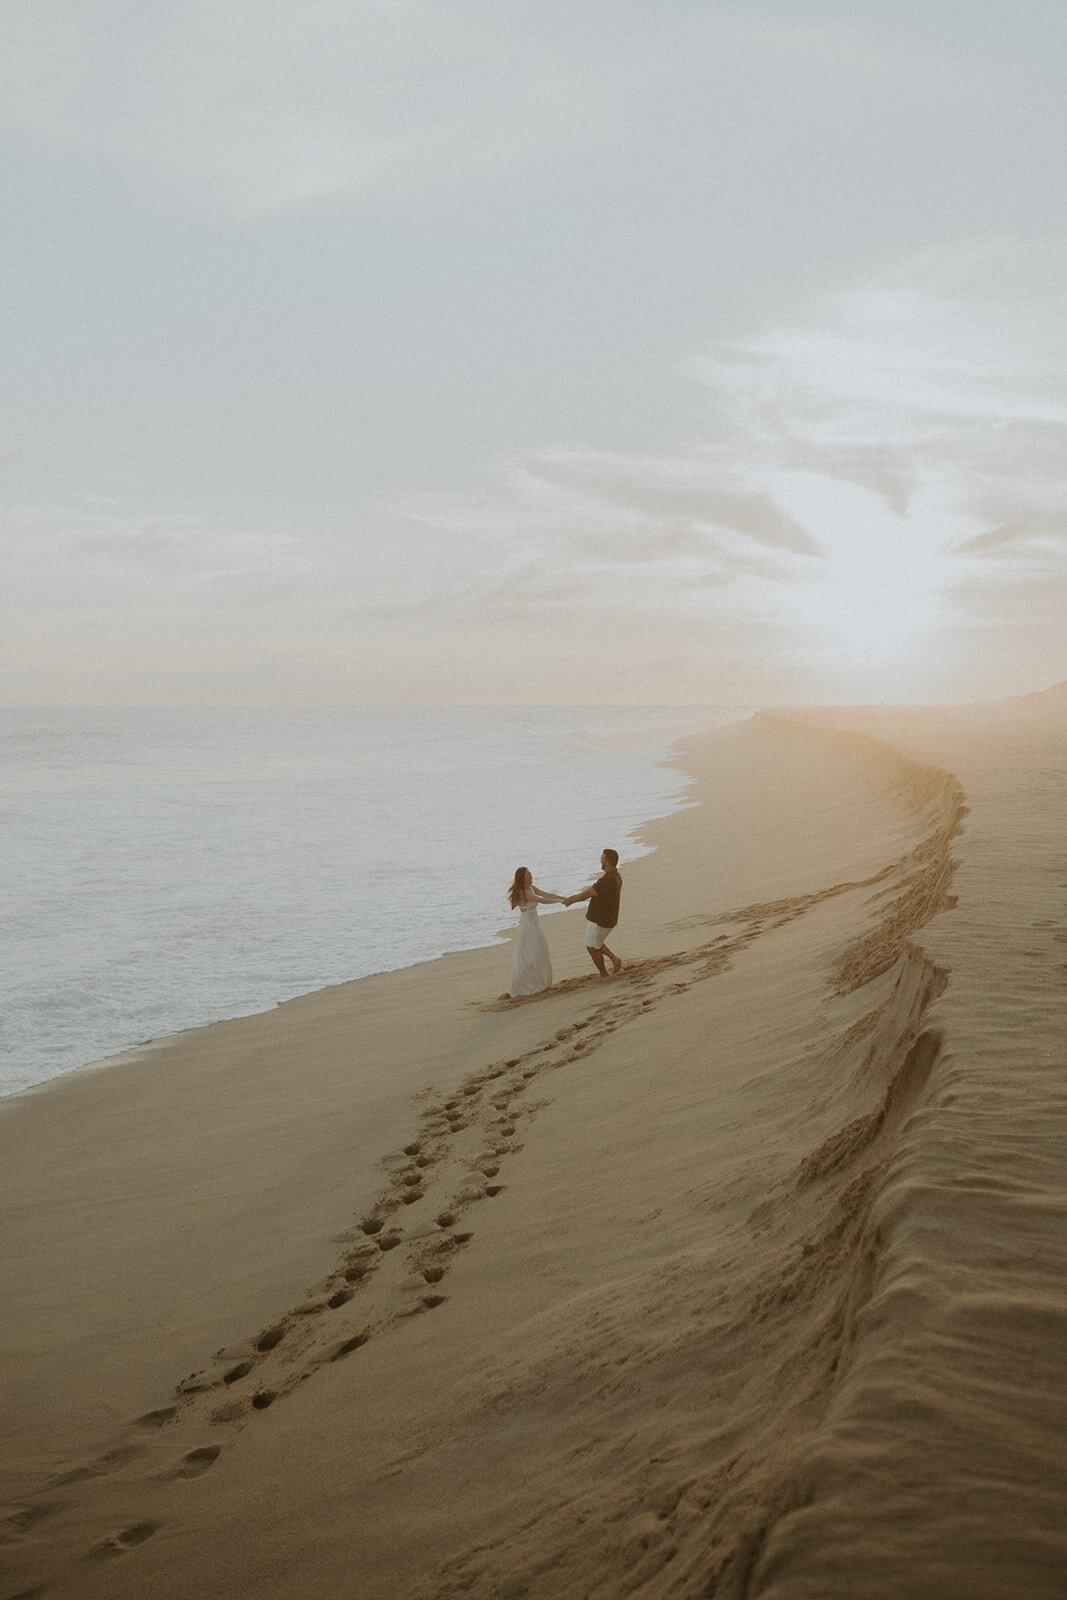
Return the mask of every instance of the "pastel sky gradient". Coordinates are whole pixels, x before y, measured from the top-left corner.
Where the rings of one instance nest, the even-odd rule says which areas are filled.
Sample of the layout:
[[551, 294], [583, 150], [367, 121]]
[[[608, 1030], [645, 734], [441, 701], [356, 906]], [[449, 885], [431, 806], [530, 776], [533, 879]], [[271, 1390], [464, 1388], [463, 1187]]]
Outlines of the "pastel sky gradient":
[[721, 703], [980, 699], [1033, 691], [1067, 675], [1067, 207], [1067, 10], [1059, 0], [658, 0], [536, 0], [8, 0], [0, 14], [0, 172], [5, 200], [0, 438], [0, 703]]

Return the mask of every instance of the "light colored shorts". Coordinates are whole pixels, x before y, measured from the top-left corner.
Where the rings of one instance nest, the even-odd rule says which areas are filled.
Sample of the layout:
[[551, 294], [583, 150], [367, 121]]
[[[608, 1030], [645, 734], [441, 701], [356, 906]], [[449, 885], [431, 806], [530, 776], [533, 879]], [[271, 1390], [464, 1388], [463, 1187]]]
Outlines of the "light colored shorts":
[[608, 936], [613, 930], [609, 928], [603, 928], [591, 922], [586, 923], [586, 937], [585, 941], [587, 948], [598, 949], [602, 948]]

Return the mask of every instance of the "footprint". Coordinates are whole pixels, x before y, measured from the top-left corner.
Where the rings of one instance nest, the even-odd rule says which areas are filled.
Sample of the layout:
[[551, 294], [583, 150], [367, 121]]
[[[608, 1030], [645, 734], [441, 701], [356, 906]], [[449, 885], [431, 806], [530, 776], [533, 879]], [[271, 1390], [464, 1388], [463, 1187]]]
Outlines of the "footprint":
[[429, 1275], [435, 1272], [442, 1276], [451, 1264], [449, 1258], [471, 1240], [473, 1236], [472, 1231], [445, 1235], [430, 1244], [425, 1254], [413, 1260], [412, 1264], [428, 1282], [436, 1282], [439, 1278], [433, 1278]]
[[146, 1413], [136, 1419], [136, 1425], [143, 1428], [160, 1428], [177, 1415], [179, 1407], [175, 1406], [170, 1406]]
[[179, 1475], [183, 1478], [192, 1478], [200, 1476], [211, 1467], [221, 1452], [221, 1445], [212, 1445], [195, 1449], [184, 1456]]
[[210, 1379], [202, 1372], [190, 1375], [175, 1386], [175, 1393], [182, 1395], [191, 1395], [201, 1393], [215, 1386], [216, 1380]]
[[215, 1424], [221, 1425], [236, 1421], [246, 1415], [248, 1408], [247, 1400], [241, 1399], [236, 1399], [216, 1409], [211, 1415], [209, 1420]]
[[275, 1348], [284, 1339], [286, 1331], [285, 1324], [279, 1324], [264, 1331], [254, 1342], [254, 1348], [261, 1353], [265, 1353]]
[[96, 1557], [105, 1559], [122, 1554], [146, 1541], [157, 1531], [161, 1524], [153, 1521], [143, 1521], [110, 1536], [95, 1547], [92, 1553]]
[[59, 1502], [40, 1502], [25, 1507], [6, 1518], [7, 1525], [21, 1534], [27, 1532], [39, 1522], [43, 1520], [59, 1508]]
[[226, 1385], [230, 1385], [246, 1376], [251, 1372], [253, 1364], [249, 1361], [245, 1361], [238, 1364], [223, 1375], [223, 1381]]
[[342, 1258], [348, 1267], [362, 1267], [367, 1270], [377, 1260], [377, 1242], [364, 1242], [358, 1246], [345, 1251]]
[[75, 1468], [51, 1480], [48, 1487], [57, 1488], [68, 1487], [88, 1480], [100, 1475], [100, 1471], [93, 1466], [88, 1465]]
[[350, 1289], [340, 1289], [327, 1299], [327, 1305], [333, 1309], [337, 1309], [348, 1303], [354, 1296], [354, 1291]]
[[50, 1481], [50, 1487], [59, 1488], [82, 1482], [105, 1475], [140, 1454], [142, 1445], [127, 1445], [113, 1450], [99, 1457], [91, 1463], [74, 1468]]
[[399, 1313], [400, 1317], [407, 1318], [419, 1316], [446, 1302], [447, 1297], [440, 1294], [431, 1294], [422, 1296], [403, 1311]]
[[252, 1395], [251, 1400], [252, 1407], [257, 1410], [263, 1410], [269, 1407], [277, 1397], [277, 1391], [273, 1390], [260, 1390]]
[[346, 1340], [337, 1346], [329, 1358], [331, 1362], [342, 1359], [365, 1344], [369, 1338], [369, 1334], [364, 1331]]

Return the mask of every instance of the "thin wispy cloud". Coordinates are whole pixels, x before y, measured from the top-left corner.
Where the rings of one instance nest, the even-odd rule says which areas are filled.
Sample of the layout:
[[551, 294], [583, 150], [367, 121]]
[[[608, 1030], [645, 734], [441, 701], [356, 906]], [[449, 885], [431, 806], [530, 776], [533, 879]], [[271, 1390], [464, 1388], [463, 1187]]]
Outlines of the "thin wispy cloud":
[[501, 492], [469, 504], [426, 496], [404, 511], [457, 536], [495, 527], [511, 564], [512, 594], [527, 594], [529, 573], [549, 562], [573, 575], [565, 604], [574, 605], [576, 583], [584, 583], [586, 606], [625, 607], [638, 581], [643, 607], [665, 632], [682, 616], [702, 615], [710, 647], [727, 620], [747, 631], [750, 650], [789, 660], [801, 677], [844, 682], [849, 675], [907, 690], [959, 630], [1046, 616], [1048, 584], [1066, 569], [1063, 510], [1067, 502], [1067, 393], [1060, 378], [1067, 251], [992, 242], [906, 261], [890, 275], [815, 303], [805, 318], [686, 363], [705, 391], [704, 437], [663, 458], [574, 449], [534, 452], [500, 470]]
[[161, 634], [224, 612], [261, 605], [269, 596], [291, 598], [297, 590], [316, 583], [315, 573], [295, 541], [282, 535], [209, 527], [178, 517], [142, 520], [106, 503], [93, 505], [21, 507], [6, 519], [4, 540], [10, 580], [6, 586], [8, 627], [24, 616], [40, 631], [65, 630], [71, 645], [80, 638], [89, 643], [103, 616], [108, 619], [99, 644], [108, 649], [131, 617], [139, 627], [144, 615], [154, 618]]
[[427, 182], [466, 168], [493, 167], [556, 141], [595, 136], [609, 112], [613, 93], [592, 64], [568, 53], [564, 38], [558, 51], [526, 49], [526, 24], [515, 7], [441, 5], [425, 0], [197, 0], [178, 8], [146, 9], [136, 26], [108, 0], [82, 0], [79, 5], [13, 0], [0, 26], [5, 43], [0, 120], [58, 144], [198, 182], [245, 215], [414, 179]]

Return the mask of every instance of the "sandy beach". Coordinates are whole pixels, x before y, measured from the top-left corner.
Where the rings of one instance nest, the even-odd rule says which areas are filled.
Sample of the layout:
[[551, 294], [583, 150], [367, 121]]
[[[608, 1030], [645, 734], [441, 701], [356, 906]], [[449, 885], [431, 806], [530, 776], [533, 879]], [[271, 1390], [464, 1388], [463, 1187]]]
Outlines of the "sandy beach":
[[678, 757], [700, 802], [646, 829], [655, 853], [625, 867], [618, 979], [599, 983], [584, 952], [582, 909], [544, 919], [558, 982], [543, 996], [507, 1001], [508, 948], [475, 951], [311, 994], [262, 1014], [190, 1032], [0, 1104], [2, 1438], [1, 1600], [285, 1600], [316, 1594], [347, 1600], [612, 1600], [624, 1596], [778, 1600], [1054, 1600], [1067, 1592], [1065, 1315], [1067, 1124], [1063, 1039], [1067, 688], [982, 707], [831, 708], [766, 714], [686, 742]]

